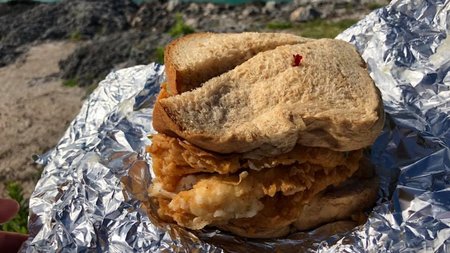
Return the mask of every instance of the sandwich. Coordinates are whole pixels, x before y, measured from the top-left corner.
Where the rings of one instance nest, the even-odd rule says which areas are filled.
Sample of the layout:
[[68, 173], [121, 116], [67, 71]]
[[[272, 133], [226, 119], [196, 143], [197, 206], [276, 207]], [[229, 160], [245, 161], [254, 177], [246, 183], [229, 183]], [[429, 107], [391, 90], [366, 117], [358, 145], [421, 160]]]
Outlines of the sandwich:
[[363, 153], [375, 140], [380, 133], [384, 122], [383, 107], [379, 92], [369, 75], [364, 62], [353, 46], [343, 41], [328, 39], [313, 40], [287, 34], [264, 33], [217, 34], [203, 33], [186, 36], [174, 41], [165, 50], [166, 81], [162, 86], [153, 111], [153, 127], [158, 133], [152, 136], [152, 145], [148, 147], [155, 176], [147, 192], [156, 205], [159, 218], [195, 230], [210, 226], [242, 236], [254, 238], [270, 238], [284, 236], [293, 231], [312, 229], [327, 223], [343, 220], [363, 221], [365, 211], [372, 207], [376, 201], [378, 185], [377, 177], [364, 159]]

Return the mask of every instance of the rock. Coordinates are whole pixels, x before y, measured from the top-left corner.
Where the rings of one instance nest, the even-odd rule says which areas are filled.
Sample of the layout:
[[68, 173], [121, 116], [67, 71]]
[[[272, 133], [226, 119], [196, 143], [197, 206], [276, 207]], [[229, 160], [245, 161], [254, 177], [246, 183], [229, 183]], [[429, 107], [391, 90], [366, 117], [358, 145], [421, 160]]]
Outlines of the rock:
[[289, 19], [291, 22], [295, 22], [308, 20], [309, 12], [306, 7], [299, 7], [291, 13]]
[[35, 7], [41, 3], [33, 2], [6, 2], [8, 3], [4, 3], [0, 4], [0, 16], [9, 15], [17, 15], [23, 12]]
[[318, 6], [316, 10], [317, 10], [316, 13], [318, 13], [317, 17], [320, 18], [325, 19], [331, 16], [334, 16], [335, 14], [336, 9], [338, 9], [335, 4], [325, 4], [327, 5], [322, 5]]
[[[155, 1], [150, 4], [145, 4], [141, 5], [139, 9], [135, 15], [131, 23], [132, 27], [146, 30], [149, 29], [154, 29], [154, 31], [162, 33], [167, 31], [173, 25], [175, 21], [173, 16], [174, 15], [167, 11], [167, 3], [163, 3], [163, 1]], [[179, 4], [176, 8], [180, 8]]]
[[206, 16], [213, 14], [216, 14], [217, 8], [215, 7], [217, 6], [211, 3], [209, 3], [207, 4], [206, 5], [203, 10], [203, 15]]
[[185, 20], [185, 24], [192, 27], [192, 28], [197, 29], [198, 27], [198, 22], [199, 24], [198, 18], [189, 18]]
[[113, 69], [117, 66], [128, 67], [140, 64], [148, 64], [155, 60], [155, 51], [156, 47], [166, 45], [170, 40], [170, 36], [166, 34], [155, 33], [150, 31], [128, 30], [130, 31], [117, 33], [98, 38], [94, 42], [90, 42], [80, 47], [71, 55], [65, 60], [60, 62], [61, 74], [62, 78], [67, 79], [76, 79], [79, 86], [88, 86], [101, 80]]
[[348, 11], [344, 8], [339, 8], [337, 9], [336, 9], [332, 12], [334, 12], [334, 15], [338, 16], [342, 16], [346, 14], [347, 12]]
[[242, 17], [245, 18], [251, 16], [253, 16], [259, 14], [259, 8], [258, 8], [255, 6], [250, 5], [250, 6], [245, 7], [242, 12]]
[[294, 0], [292, 1], [294, 5], [298, 6], [302, 6], [306, 5], [311, 4], [312, 1], [315, 1], [313, 0]]
[[26, 52], [26, 48], [22, 48], [22, 49], [9, 45], [0, 45], [0, 67], [2, 67], [14, 62], [22, 53]]
[[312, 20], [318, 17], [321, 14], [316, 10], [311, 7], [312, 6], [308, 6], [306, 7], [300, 7], [295, 10], [290, 14], [289, 19], [292, 22], [302, 22]]
[[[309, 1], [309, 4], [317, 6], [317, 5], [332, 4], [344, 1], [349, 1], [347, 0], [332, 0], [334, 1], [326, 0], [313, 0]], [[351, 1], [356, 1], [354, 0], [348, 0]]]
[[270, 13], [276, 11], [276, 2], [274, 1], [269, 1], [267, 2], [266, 3], [264, 7], [263, 10], [264, 13]]
[[180, 3], [180, 1], [178, 0], [169, 0], [167, 6], [167, 11], [171, 12], [175, 10], [176, 8]]
[[142, 20], [141, 16], [137, 16], [133, 18], [130, 23], [131, 25], [131, 27], [135, 28], [141, 26], [142, 26]]
[[116, 0], [112, 1], [92, 0], [87, 1], [71, 0], [66, 0], [56, 4], [41, 4], [17, 14], [8, 14], [0, 17], [0, 32], [1, 36], [0, 57], [0, 66], [3, 66], [15, 60], [16, 52], [5, 52], [6, 49], [15, 51], [18, 47], [35, 41], [73, 39], [92, 38], [100, 34], [107, 34], [128, 29], [130, 26], [129, 22], [131, 14], [137, 11], [137, 5], [130, 0]]
[[185, 10], [190, 14], [194, 14], [194, 15], [199, 13], [200, 12], [200, 8], [198, 4], [196, 3], [191, 3], [187, 9]]

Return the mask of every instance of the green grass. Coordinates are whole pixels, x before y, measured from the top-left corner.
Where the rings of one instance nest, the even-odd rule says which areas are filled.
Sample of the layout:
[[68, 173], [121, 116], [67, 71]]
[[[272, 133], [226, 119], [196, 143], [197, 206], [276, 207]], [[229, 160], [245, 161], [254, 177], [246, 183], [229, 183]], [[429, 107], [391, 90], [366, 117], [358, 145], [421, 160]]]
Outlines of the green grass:
[[175, 24], [170, 28], [169, 33], [172, 37], [177, 37], [195, 32], [195, 30], [191, 27], [185, 24], [185, 23], [181, 14], [179, 13], [178, 12], [175, 16]]
[[384, 5], [374, 2], [370, 3], [367, 4], [367, 8], [369, 8], [371, 10], [380, 9], [378, 8], [384, 7]]
[[69, 80], [64, 80], [63, 83], [64, 86], [69, 87], [74, 87], [78, 86], [78, 81], [75, 79], [67, 79]]
[[288, 29], [293, 27], [292, 23], [288, 22], [277, 21], [273, 21], [266, 24], [266, 28], [270, 29], [279, 30]]
[[298, 33], [300, 35], [305, 37], [316, 38], [333, 38], [343, 31], [357, 22], [357, 20], [351, 19], [347, 19], [335, 22], [333, 22], [321, 19], [311, 21], [307, 22], [296, 25], [292, 28], [294, 32]]
[[355, 8], [355, 5], [351, 3], [347, 3], [345, 4], [345, 8], [348, 12], [349, 11]]
[[9, 197], [15, 200], [20, 204], [20, 208], [18, 213], [13, 219], [6, 223], [0, 225], [0, 230], [5, 231], [22, 233], [24, 234], [28, 233], [28, 226], [27, 228], [28, 220], [28, 215], [29, 203], [28, 205], [29, 200], [24, 198], [23, 194], [23, 190], [19, 183], [15, 182], [10, 182], [6, 184], [6, 190]]
[[154, 57], [156, 62], [162, 64], [164, 63], [164, 48], [163, 46], [159, 46], [155, 48], [155, 54], [154, 52], [155, 56]]
[[69, 40], [75, 42], [81, 41], [82, 40], [82, 36], [80, 32], [79, 31], [75, 31], [69, 34]]

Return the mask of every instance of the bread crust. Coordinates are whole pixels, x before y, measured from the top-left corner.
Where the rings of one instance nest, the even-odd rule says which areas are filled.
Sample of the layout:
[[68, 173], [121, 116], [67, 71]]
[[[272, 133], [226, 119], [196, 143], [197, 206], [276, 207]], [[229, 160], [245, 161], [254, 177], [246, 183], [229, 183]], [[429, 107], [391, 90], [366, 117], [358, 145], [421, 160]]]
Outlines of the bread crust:
[[200, 37], [206, 37], [212, 34], [210, 33], [194, 33], [176, 39], [167, 45], [164, 51], [164, 60], [168, 91], [167, 95], [170, 96], [176, 95], [181, 93], [185, 90], [186, 82], [183, 78], [184, 74], [180, 72], [178, 67], [176, 66], [175, 62], [172, 58], [174, 54], [173, 52], [178, 45], [183, 43], [184, 41], [188, 41], [195, 38]]
[[[220, 90], [222, 86], [217, 85], [226, 85], [231, 72], [238, 76], [244, 68], [248, 72], [253, 71], [250, 63], [259, 56], [279, 49], [285, 46], [259, 54], [233, 70], [211, 80], [199, 89], [166, 99], [162, 98], [155, 109], [156, 115], [154, 124], [156, 130], [171, 136], [177, 135], [202, 148], [220, 153], [265, 153], [269, 156], [287, 152], [297, 144], [309, 146], [329, 148], [338, 151], [347, 151], [363, 148], [371, 144], [379, 134], [384, 124], [384, 112], [380, 92], [375, 86], [366, 69], [365, 63], [356, 51], [353, 46], [343, 41], [325, 40], [319, 40], [316, 42], [307, 43], [301, 48], [306, 49], [310, 44], [315, 50], [319, 50], [321, 46], [331, 46], [337, 43], [338, 48], [343, 47], [343, 52], [349, 55], [342, 57], [352, 58], [353, 65], [359, 65], [356, 74], [366, 90], [364, 95], [367, 102], [357, 102], [363, 104], [364, 108], [358, 107], [360, 117], [354, 117], [345, 112], [338, 114], [323, 114], [321, 110], [318, 114], [298, 113], [298, 107], [292, 110], [285, 106], [278, 112], [273, 110], [262, 116], [270, 121], [258, 122], [251, 126], [256, 129], [236, 133], [235, 128], [217, 133], [198, 128], [199, 124], [192, 126], [183, 126], [179, 118], [184, 116], [182, 112], [176, 110], [176, 103], [180, 97], [184, 97], [184, 104], [188, 98], [197, 96], [198, 100], [206, 96], [216, 96], [217, 94], [205, 90], [210, 87], [219, 87], [215, 90]], [[338, 67], [334, 71], [339, 72], [326, 78], [342, 78], [345, 85], [348, 79], [341, 73], [342, 69]], [[257, 132], [261, 126], [267, 132], [273, 129], [290, 128], [281, 133]], [[221, 125], [217, 124], [209, 127], [219, 129]], [[328, 89], [325, 84], [321, 85], [320, 89]], [[325, 95], [334, 95], [328, 90]], [[345, 71], [351, 71], [349, 67], [345, 66]], [[347, 98], [336, 103], [347, 102]], [[194, 100], [189, 100], [189, 104], [195, 104]], [[348, 85], [355, 84], [352, 80]], [[204, 126], [210, 126], [208, 121]], [[237, 81], [230, 78], [230, 82]], [[267, 127], [269, 123], [274, 126]], [[281, 143], [279, 147], [275, 142]], [[246, 123], [242, 118], [241, 123]], [[334, 64], [342, 64], [340, 61]], [[236, 90], [240, 87], [232, 87]], [[233, 103], [231, 107], [237, 107]], [[334, 110], [331, 106], [328, 110]], [[259, 57], [258, 62], [262, 62]]]
[[[254, 55], [262, 51], [272, 49], [279, 45], [299, 43], [309, 41], [310, 39], [300, 37], [289, 34], [279, 33], [245, 33], [237, 34], [233, 33], [225, 34], [218, 34], [206, 32], [190, 34], [176, 39], [167, 45], [164, 52], [164, 61], [166, 69], [167, 82], [168, 84], [167, 89], [170, 96], [176, 95], [193, 89], [199, 86], [208, 79], [227, 71]], [[210, 38], [215, 39], [221, 38], [225, 40], [236, 37], [237, 36], [245, 45], [245, 38], [251, 37], [250, 41], [255, 43], [247, 46], [248, 51], [241, 51], [237, 54], [242, 57], [236, 57], [235, 53], [232, 62], [223, 61], [226, 59], [216, 59], [212, 62], [217, 65], [212, 72], [203, 69], [202, 62], [198, 63], [194, 69], [188, 68], [183, 68], [176, 63], [181, 56], [177, 52], [177, 50], [189, 50], [189, 48], [183, 48], [192, 41]], [[211, 60], [218, 56], [209, 51], [214, 49], [210, 46], [202, 46], [194, 44], [194, 47], [204, 48], [205, 54], [209, 55]], [[261, 44], [256, 43], [257, 39], [255, 37], [261, 35]], [[234, 51], [227, 47], [224, 52]]]
[[[166, 88], [168, 84], [166, 83], [161, 85], [161, 89], [155, 103], [152, 116], [153, 118], [152, 120], [153, 128], [157, 130], [158, 132], [163, 133], [169, 136], [175, 137], [177, 136], [176, 132], [181, 132], [181, 129], [179, 129], [179, 126], [172, 121], [162, 106], [160, 101], [165, 98], [169, 97], [169, 95], [166, 89]], [[169, 130], [171, 129], [176, 129], [175, 131]]]

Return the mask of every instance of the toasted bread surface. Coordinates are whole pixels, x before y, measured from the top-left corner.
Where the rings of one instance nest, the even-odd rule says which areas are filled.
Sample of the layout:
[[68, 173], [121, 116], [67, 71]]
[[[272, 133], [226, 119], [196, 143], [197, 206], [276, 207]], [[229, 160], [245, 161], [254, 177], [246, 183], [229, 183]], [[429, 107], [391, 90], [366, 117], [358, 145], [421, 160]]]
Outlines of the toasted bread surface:
[[192, 90], [211, 78], [228, 71], [252, 57], [260, 52], [269, 50], [281, 45], [303, 43], [309, 40], [298, 36], [282, 33], [261, 33], [249, 32], [247, 33], [197, 33], [185, 36], [171, 42], [165, 49], [164, 60], [168, 84], [167, 88], [170, 95], [179, 94], [186, 91]]
[[[159, 100], [158, 111], [154, 116], [155, 130], [172, 136], [177, 135], [202, 148], [220, 153], [255, 153], [270, 156], [287, 152], [297, 145], [323, 147], [339, 151], [355, 150], [371, 145], [379, 134], [383, 124], [384, 116], [380, 94], [369, 75], [364, 62], [351, 44], [340, 40], [322, 39], [299, 44], [280, 46], [274, 49], [260, 53], [230, 71], [209, 80], [200, 87], [194, 90]], [[304, 58], [298, 67], [293, 64], [293, 57], [297, 53]]]

